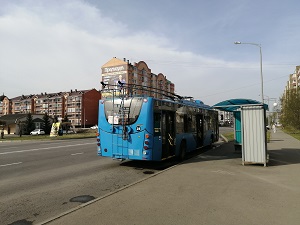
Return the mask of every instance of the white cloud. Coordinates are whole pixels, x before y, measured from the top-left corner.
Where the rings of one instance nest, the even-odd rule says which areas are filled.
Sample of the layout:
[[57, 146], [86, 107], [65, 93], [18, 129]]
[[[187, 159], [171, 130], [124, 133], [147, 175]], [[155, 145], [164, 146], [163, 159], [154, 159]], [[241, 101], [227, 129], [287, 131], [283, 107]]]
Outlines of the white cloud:
[[[251, 63], [237, 63], [209, 57], [186, 51], [179, 51], [173, 39], [145, 29], [140, 31], [129, 30], [127, 25], [104, 16], [100, 10], [82, 1], [75, 1], [30, 1], [23, 1], [17, 5], [6, 5], [5, 10], [0, 11], [0, 91], [12, 98], [19, 95], [49, 92], [67, 91], [71, 89], [88, 89], [93, 88], [100, 89], [100, 84], [101, 66], [113, 57], [126, 58], [132, 62], [145, 61], [155, 74], [162, 73], [174, 83], [178, 94], [193, 96], [211, 104], [236, 96], [259, 99], [259, 69], [256, 62], [252, 65]], [[257, 80], [253, 83], [253, 76], [257, 76]]]

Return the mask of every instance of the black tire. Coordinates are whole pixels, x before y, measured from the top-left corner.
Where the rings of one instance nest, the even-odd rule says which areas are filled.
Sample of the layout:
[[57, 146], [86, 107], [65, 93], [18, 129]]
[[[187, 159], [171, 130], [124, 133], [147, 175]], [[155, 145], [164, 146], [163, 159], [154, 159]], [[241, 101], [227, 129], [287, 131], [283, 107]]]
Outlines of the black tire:
[[209, 146], [210, 149], [214, 148], [213, 147], [214, 139], [214, 135], [212, 133], [211, 138], [211, 142]]
[[182, 161], [186, 158], [186, 142], [184, 141], [182, 141], [180, 145], [180, 152], [178, 158], [181, 162]]

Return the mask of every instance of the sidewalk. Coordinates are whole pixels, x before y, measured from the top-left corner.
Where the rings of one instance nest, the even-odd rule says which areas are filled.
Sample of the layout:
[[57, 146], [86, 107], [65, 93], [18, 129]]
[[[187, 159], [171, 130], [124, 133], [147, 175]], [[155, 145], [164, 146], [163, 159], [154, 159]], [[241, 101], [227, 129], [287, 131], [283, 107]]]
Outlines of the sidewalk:
[[272, 132], [271, 140], [268, 144], [268, 152], [271, 157], [267, 168], [262, 165], [248, 165], [242, 166], [241, 154], [235, 154], [233, 143], [224, 143], [212, 150], [186, 161], [182, 164], [153, 175], [149, 178], [122, 189], [116, 192], [80, 206], [55, 218], [50, 219], [41, 224], [62, 225], [86, 224], [123, 225], [148, 225], [152, 224], [183, 225], [195, 224], [212, 225], [220, 224], [225, 225], [251, 225], [255, 224], [274, 225], [298, 225], [300, 220], [300, 178], [299, 174], [300, 168], [300, 142], [279, 130], [274, 134]]

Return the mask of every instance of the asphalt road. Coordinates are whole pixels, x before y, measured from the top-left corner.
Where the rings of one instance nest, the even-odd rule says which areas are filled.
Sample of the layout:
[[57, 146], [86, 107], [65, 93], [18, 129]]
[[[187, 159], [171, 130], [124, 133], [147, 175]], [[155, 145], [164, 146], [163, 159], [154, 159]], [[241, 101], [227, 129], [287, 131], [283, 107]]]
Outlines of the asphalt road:
[[42, 141], [4, 142], [0, 143], [0, 210], [1, 214], [0, 221], [1, 225], [10, 224], [27, 225], [34, 224], [73, 208], [83, 203], [106, 194], [141, 179], [167, 167], [174, 164], [174, 162], [154, 163], [135, 161], [122, 162], [113, 160], [109, 158], [98, 157], [96, 154], [96, 140], [93, 138], [89, 139], [85, 139], [54, 141]]

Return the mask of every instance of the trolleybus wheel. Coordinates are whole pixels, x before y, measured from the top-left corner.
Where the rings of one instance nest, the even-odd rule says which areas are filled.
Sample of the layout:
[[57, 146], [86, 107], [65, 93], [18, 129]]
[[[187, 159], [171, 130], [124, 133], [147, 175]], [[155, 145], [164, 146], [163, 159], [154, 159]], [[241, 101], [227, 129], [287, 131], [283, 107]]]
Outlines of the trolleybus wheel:
[[214, 139], [214, 135], [212, 133], [211, 137], [211, 141], [209, 147], [211, 150], [213, 147]]
[[180, 147], [179, 160], [182, 161], [185, 159], [186, 155], [186, 142], [184, 141], [182, 141], [180, 145]]

